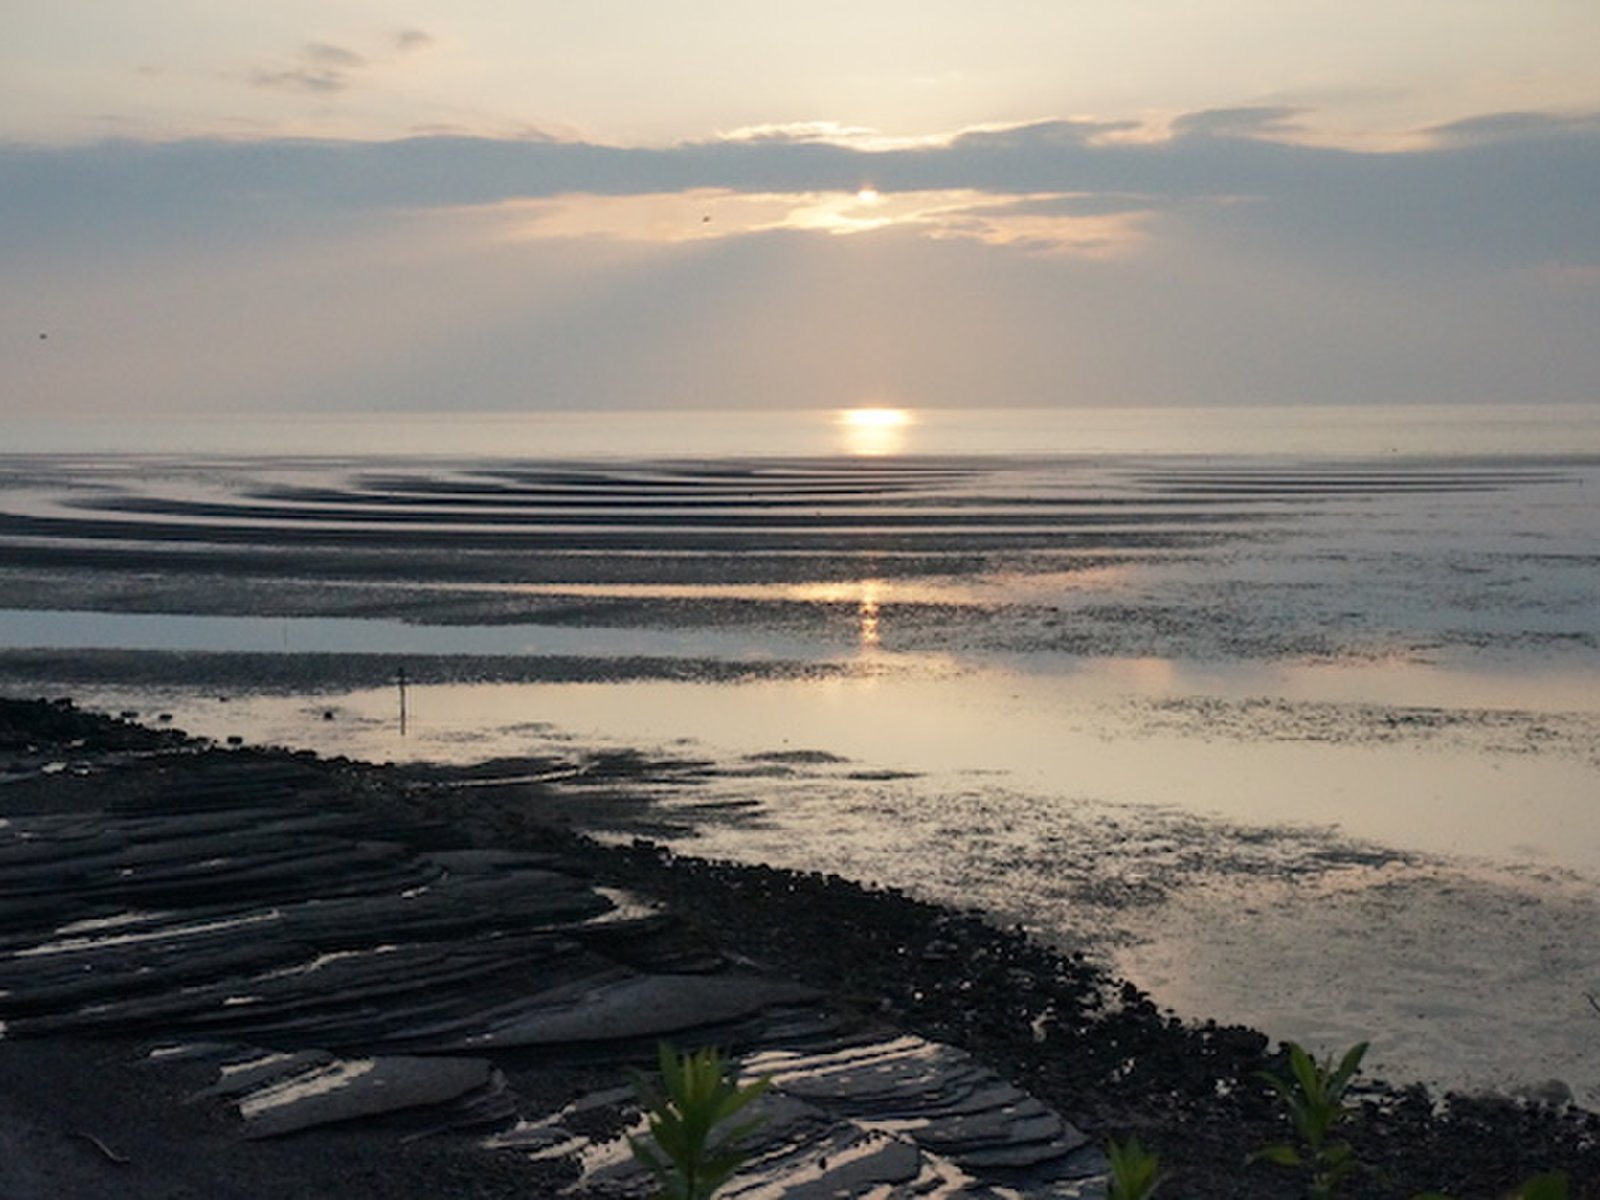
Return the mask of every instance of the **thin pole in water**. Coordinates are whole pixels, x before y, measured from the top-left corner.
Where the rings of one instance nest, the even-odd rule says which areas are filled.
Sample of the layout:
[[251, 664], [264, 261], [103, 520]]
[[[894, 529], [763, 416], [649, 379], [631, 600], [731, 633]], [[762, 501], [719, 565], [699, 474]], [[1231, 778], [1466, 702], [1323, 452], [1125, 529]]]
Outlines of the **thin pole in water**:
[[399, 698], [399, 732], [402, 737], [406, 736], [407, 730], [407, 709], [406, 674], [403, 666], [397, 669], [397, 679]]

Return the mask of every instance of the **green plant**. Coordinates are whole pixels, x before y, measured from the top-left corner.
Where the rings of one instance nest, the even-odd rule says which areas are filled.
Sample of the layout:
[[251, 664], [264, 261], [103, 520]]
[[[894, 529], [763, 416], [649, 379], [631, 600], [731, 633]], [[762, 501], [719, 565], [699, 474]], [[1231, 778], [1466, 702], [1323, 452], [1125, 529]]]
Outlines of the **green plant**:
[[1108, 1141], [1106, 1151], [1111, 1170], [1108, 1200], [1145, 1200], [1154, 1195], [1160, 1182], [1159, 1162], [1156, 1156], [1144, 1149], [1136, 1136], [1130, 1136], [1126, 1142]]
[[[1542, 1174], [1529, 1179], [1508, 1196], [1506, 1200], [1569, 1200], [1569, 1179], [1565, 1173], [1557, 1171]], [[1438, 1193], [1425, 1193], [1412, 1198], [1412, 1200], [1451, 1200], [1448, 1196]]]
[[1534, 1177], [1522, 1185], [1514, 1195], [1512, 1200], [1569, 1200], [1569, 1181], [1565, 1172], [1551, 1172]]
[[1349, 1143], [1331, 1140], [1331, 1132], [1354, 1111], [1345, 1103], [1345, 1094], [1369, 1045], [1364, 1042], [1350, 1048], [1336, 1066], [1331, 1055], [1320, 1063], [1298, 1045], [1287, 1043], [1290, 1059], [1290, 1078], [1264, 1072], [1263, 1077], [1281, 1098], [1300, 1141], [1298, 1146], [1285, 1143], [1269, 1145], [1251, 1155], [1249, 1161], [1268, 1161], [1282, 1166], [1308, 1168], [1311, 1173], [1309, 1195], [1318, 1200], [1332, 1196], [1339, 1181], [1360, 1166]]
[[766, 1090], [770, 1083], [766, 1078], [743, 1086], [736, 1082], [733, 1069], [714, 1048], [681, 1055], [664, 1041], [658, 1048], [660, 1083], [637, 1074], [634, 1085], [647, 1114], [649, 1139], [628, 1137], [633, 1156], [651, 1171], [660, 1186], [662, 1200], [709, 1200], [748, 1157], [737, 1145], [762, 1122], [758, 1119], [727, 1126], [727, 1122]]

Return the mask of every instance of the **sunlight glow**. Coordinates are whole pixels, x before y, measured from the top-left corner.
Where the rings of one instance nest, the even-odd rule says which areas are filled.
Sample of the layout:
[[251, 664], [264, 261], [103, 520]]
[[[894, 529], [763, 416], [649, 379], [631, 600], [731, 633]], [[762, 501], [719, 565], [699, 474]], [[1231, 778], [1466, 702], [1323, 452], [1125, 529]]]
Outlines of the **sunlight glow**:
[[1082, 193], [1021, 194], [1000, 200], [976, 190], [882, 192], [867, 184], [859, 190], [787, 193], [737, 193], [723, 188], [623, 196], [581, 195], [503, 202], [476, 210], [500, 220], [506, 238], [517, 241], [559, 239], [661, 245], [783, 231], [849, 236], [896, 228], [933, 240], [958, 239], [1033, 253], [1104, 259], [1137, 249], [1145, 240], [1144, 226], [1151, 213], [1134, 206], [1127, 211], [1078, 213], [1073, 210]]
[[854, 427], [873, 428], [900, 427], [910, 423], [911, 415], [906, 409], [866, 407], [845, 410], [840, 418], [843, 423]]
[[844, 449], [852, 455], [874, 457], [899, 453], [904, 449], [907, 430], [913, 422], [912, 413], [907, 409], [884, 407], [859, 407], [841, 411], [837, 419], [843, 431]]

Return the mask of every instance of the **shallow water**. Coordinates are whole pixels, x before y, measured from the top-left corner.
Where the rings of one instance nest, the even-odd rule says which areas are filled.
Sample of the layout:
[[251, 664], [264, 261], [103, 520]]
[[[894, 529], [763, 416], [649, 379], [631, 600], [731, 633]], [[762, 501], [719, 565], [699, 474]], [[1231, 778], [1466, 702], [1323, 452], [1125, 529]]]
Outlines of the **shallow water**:
[[[1600, 1039], [1584, 994], [1600, 985], [1600, 522], [1593, 521], [1600, 420], [1492, 414], [1451, 422], [1417, 412], [1269, 422], [1105, 418], [1035, 430], [1035, 448], [1077, 452], [1016, 455], [1023, 425], [914, 425], [936, 455], [825, 456], [829, 428], [814, 429], [816, 457], [579, 455], [572, 428], [545, 440], [563, 459], [15, 456], [0, 462], [0, 678], [12, 691], [69, 690], [110, 708], [169, 713], [184, 728], [373, 758], [467, 760], [604, 745], [656, 747], [717, 764], [700, 782], [659, 791], [686, 850], [846, 873], [1018, 920], [1060, 941], [1088, 940], [1180, 1012], [1248, 1022], [1329, 1048], [1371, 1036], [1379, 1071], [1454, 1085], [1503, 1086], [1557, 1076], [1600, 1103]], [[409, 668], [405, 733], [393, 684], [352, 687], [324, 656], [338, 654], [374, 682]], [[522, 682], [474, 683], [444, 669], [450, 661], [515, 663]], [[272, 690], [251, 685], [252, 664], [291, 663]]]

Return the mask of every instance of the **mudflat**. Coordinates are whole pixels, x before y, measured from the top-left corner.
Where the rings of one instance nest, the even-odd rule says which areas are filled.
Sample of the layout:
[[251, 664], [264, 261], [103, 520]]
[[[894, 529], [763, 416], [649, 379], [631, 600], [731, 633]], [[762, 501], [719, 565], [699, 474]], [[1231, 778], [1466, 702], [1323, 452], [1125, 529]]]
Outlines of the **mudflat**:
[[[1249, 1150], [1283, 1136], [1282, 1118], [1257, 1073], [1281, 1065], [1263, 1035], [1239, 1027], [1179, 1022], [1094, 964], [965, 914], [830, 877], [678, 857], [646, 841], [602, 846], [571, 825], [572, 810], [543, 809], [536, 763], [513, 778], [465, 769], [375, 767], [278, 751], [224, 750], [54, 703], [9, 701], [0, 706], [0, 795], [6, 1038], [0, 1042], [0, 1191], [9, 1196], [397, 1196], [626, 1195], [639, 1189], [616, 1139], [635, 1117], [626, 1071], [649, 1065], [657, 1039], [720, 1045], [781, 1083], [763, 1170], [816, 1184], [818, 1162], [864, 1161], [893, 1188], [932, 1178], [950, 1194], [980, 1195], [1001, 1184], [1038, 1196], [1095, 1186], [1102, 1140], [1136, 1133], [1163, 1158], [1175, 1195], [1276, 1196], [1298, 1185], [1278, 1167], [1243, 1164]], [[1538, 1171], [1564, 1168], [1587, 1196], [1600, 1180], [1599, 1120], [1552, 1097], [1432, 1099], [1420, 1089], [1370, 1085], [1348, 1136], [1367, 1165], [1352, 1195], [1496, 1194]], [[622, 791], [649, 761], [599, 755], [586, 765]], [[910, 1113], [942, 1135], [857, 1136]], [[314, 1081], [296, 1097], [280, 1085], [299, 1076]]]

